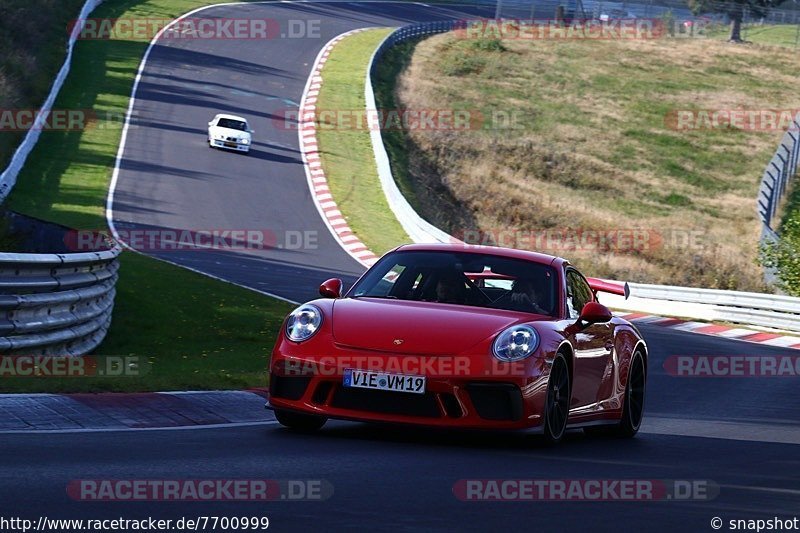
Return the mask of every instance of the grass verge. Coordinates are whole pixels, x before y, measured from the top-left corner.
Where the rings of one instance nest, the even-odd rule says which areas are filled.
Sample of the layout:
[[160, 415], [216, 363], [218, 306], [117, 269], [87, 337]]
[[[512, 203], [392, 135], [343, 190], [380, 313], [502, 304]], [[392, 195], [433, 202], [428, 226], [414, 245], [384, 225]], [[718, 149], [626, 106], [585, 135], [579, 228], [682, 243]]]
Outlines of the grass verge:
[[[389, 207], [378, 177], [369, 129], [364, 127], [365, 105], [364, 89], [366, 69], [371, 55], [380, 43], [392, 30], [388, 29], [375, 29], [354, 34], [338, 42], [322, 70], [323, 83], [317, 102], [317, 135], [322, 164], [333, 197], [352, 230], [375, 253], [379, 255], [400, 244], [411, 241]], [[354, 117], [358, 117], [358, 125], [355, 125]]]
[[[642, 41], [507, 41], [492, 43], [441, 35], [419, 42], [411, 56], [393, 62], [408, 65], [392, 83], [394, 101], [402, 108], [465, 110], [486, 120], [468, 131], [408, 131], [396, 144], [407, 153], [392, 160], [406, 163], [411, 190], [421, 215], [457, 236], [472, 232], [487, 241], [566, 256], [593, 275], [634, 281], [745, 290], [765, 290], [757, 261], [759, 229], [754, 206], [759, 179], [785, 128], [747, 129], [731, 127], [677, 127], [675, 116], [678, 111], [791, 109], [796, 106], [791, 72], [800, 65], [800, 58], [789, 49], [732, 45], [711, 39], [669, 39]], [[648, 237], [637, 245], [626, 244], [623, 236], [639, 229]], [[612, 237], [608, 241], [582, 241], [593, 230]]]
[[[143, 390], [237, 388], [266, 385], [266, 363], [282, 319], [292, 306], [286, 303], [137, 254], [123, 253], [113, 323], [106, 340], [97, 351], [98, 355], [135, 355], [149, 361], [143, 377], [108, 379], [2, 379], [0, 390], [19, 392], [44, 391]], [[80, 229], [105, 228], [104, 205], [132, 85], [147, 42], [120, 40], [81, 41], [77, 44], [71, 73], [54, 107], [69, 109], [93, 109], [101, 119], [83, 131], [44, 132], [6, 205], [16, 211]], [[213, 2], [206, 0], [125, 0], [101, 4], [91, 17], [172, 19], [190, 10]]]

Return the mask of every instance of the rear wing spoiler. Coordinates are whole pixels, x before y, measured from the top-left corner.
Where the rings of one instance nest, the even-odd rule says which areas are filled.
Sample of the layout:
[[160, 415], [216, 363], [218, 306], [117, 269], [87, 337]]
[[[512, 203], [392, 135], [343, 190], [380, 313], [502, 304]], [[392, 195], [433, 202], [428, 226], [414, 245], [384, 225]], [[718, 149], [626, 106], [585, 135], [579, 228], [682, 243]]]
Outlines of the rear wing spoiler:
[[587, 281], [593, 292], [604, 292], [624, 296], [626, 300], [630, 295], [630, 289], [627, 282], [615, 282], [607, 281], [595, 278], [587, 278]]

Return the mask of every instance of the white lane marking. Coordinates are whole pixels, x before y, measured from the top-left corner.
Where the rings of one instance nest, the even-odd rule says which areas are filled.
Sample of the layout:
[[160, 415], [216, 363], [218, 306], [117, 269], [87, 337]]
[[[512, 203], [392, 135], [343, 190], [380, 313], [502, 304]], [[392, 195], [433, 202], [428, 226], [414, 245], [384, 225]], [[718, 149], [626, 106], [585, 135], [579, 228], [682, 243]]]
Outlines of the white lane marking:
[[277, 420], [271, 420], [269, 421], [211, 424], [186, 426], [160, 427], [130, 428], [86, 428], [43, 430], [39, 429], [23, 430], [0, 430], [0, 436], [5, 435], [46, 434], [92, 433], [134, 432], [149, 431], [178, 431], [228, 428], [266, 426], [278, 424]]
[[122, 240], [114, 224], [113, 207], [115, 191], [118, 182], [121, 162], [124, 155], [130, 122], [136, 101], [136, 94], [152, 49], [163, 34], [180, 21], [197, 13], [208, 9], [235, 5], [264, 4], [276, 3], [272, 1], [250, 2], [233, 2], [208, 5], [188, 12], [164, 26], [151, 40], [140, 63], [132, 88], [116, 158], [106, 201], [106, 220], [115, 240], [131, 251], [177, 266], [181, 267], [193, 272], [204, 275], [216, 280], [225, 282], [296, 305], [298, 302], [267, 291], [261, 290], [190, 267], [180, 263], [152, 255], [142, 253], [130, 246]]
[[[125, 151], [128, 132], [136, 101], [136, 94], [152, 49], [163, 34], [180, 21], [202, 11], [209, 9], [239, 5], [243, 6], [261, 4], [294, 3], [291, 1], [277, 2], [273, 0], [251, 2], [230, 2], [207, 5], [190, 11], [182, 15], [163, 27], [151, 40], [142, 58], [133, 84], [113, 170], [106, 201], [106, 218], [107, 224], [115, 240], [129, 250], [140, 253], [122, 240], [114, 223], [113, 207], [116, 188], [118, 183], [121, 163]], [[191, 271], [272, 297], [293, 304], [297, 302], [267, 291], [257, 289], [189, 267], [183, 264], [146, 254], [141, 254], [177, 266], [185, 268]], [[322, 58], [328, 46], [341, 39], [344, 34], [336, 37], [323, 47], [311, 69], [311, 73], [303, 93], [304, 98], [310, 89], [319, 87], [311, 87], [313, 78], [316, 82], [322, 81], [317, 72], [318, 64]], [[345, 252], [349, 253], [332, 227], [328, 225], [325, 215], [320, 211], [320, 215], [335, 238]], [[309, 184], [313, 192], [307, 165], [306, 172]], [[383, 3], [366, 1], [361, 3]], [[355, 261], [364, 263], [354, 256]], [[302, 127], [297, 129], [302, 132]], [[362, 30], [371, 28], [360, 28]]]
[[689, 420], [659, 417], [649, 417], [645, 415], [640, 432], [650, 434], [721, 439], [754, 442], [786, 444], [800, 444], [800, 426], [778, 426], [754, 423], [732, 422], [720, 420]]

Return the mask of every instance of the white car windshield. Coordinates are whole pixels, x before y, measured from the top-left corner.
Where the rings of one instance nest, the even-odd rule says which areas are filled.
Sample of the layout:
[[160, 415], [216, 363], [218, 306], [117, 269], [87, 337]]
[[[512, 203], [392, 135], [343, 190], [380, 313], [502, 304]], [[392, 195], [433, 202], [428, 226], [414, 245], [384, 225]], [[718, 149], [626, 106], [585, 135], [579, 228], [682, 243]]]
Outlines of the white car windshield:
[[232, 119], [224, 118], [220, 118], [217, 123], [217, 126], [222, 128], [233, 129], [243, 131], [247, 131], [247, 123], [245, 122]]

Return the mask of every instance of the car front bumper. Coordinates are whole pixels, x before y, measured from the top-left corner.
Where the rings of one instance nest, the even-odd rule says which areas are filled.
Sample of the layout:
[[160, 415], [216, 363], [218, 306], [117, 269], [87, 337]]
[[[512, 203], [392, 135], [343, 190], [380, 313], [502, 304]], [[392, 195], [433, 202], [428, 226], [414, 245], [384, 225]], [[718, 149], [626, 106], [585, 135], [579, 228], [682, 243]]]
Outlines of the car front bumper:
[[247, 145], [223, 140], [214, 139], [210, 142], [212, 146], [218, 148], [243, 152], [249, 152], [250, 146], [248, 143]]
[[[354, 365], [351, 357], [284, 356], [274, 353], [270, 371], [270, 394], [267, 408], [291, 411], [337, 419], [471, 429], [539, 430], [542, 423], [550, 365], [545, 359], [531, 358], [516, 364], [511, 372], [498, 371], [498, 362], [486, 355], [470, 357], [468, 366], [441, 356], [415, 358], [415, 364], [425, 368], [460, 368], [457, 373], [439, 372], [397, 372], [397, 359], [403, 360], [403, 356], [372, 353], [368, 355], [369, 366]], [[424, 394], [344, 387], [343, 382], [344, 369], [354, 367], [372, 371], [426, 376], [426, 389]]]

